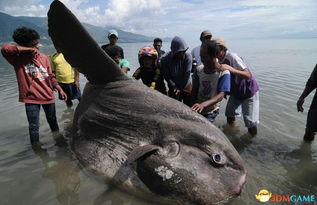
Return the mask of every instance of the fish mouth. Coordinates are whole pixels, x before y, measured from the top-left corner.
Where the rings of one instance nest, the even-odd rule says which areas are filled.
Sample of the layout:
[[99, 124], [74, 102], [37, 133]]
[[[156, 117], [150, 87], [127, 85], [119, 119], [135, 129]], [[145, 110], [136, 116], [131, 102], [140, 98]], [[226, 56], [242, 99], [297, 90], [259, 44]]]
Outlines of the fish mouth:
[[238, 185], [235, 190], [235, 194], [238, 195], [240, 195], [242, 193], [244, 185], [246, 184], [246, 174], [242, 175], [239, 181]]

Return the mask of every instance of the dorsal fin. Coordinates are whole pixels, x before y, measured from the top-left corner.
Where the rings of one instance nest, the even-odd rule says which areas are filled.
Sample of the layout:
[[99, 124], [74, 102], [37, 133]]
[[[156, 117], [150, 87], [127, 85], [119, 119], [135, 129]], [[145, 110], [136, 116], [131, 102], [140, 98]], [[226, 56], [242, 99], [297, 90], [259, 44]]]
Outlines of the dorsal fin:
[[93, 83], [102, 84], [115, 81], [129, 79], [121, 70], [115, 62], [105, 53], [84, 28], [78, 20], [66, 6], [58, 0], [54, 0], [50, 6], [50, 10], [48, 12], [48, 32], [51, 37], [54, 44], [56, 46], [61, 50], [66, 60], [74, 67], [86, 76], [89, 81]]

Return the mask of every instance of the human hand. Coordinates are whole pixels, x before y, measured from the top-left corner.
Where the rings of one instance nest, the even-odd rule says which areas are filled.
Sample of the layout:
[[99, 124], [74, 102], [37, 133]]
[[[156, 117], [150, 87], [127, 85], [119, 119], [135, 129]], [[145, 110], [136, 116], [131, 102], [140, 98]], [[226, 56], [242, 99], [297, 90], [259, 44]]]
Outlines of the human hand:
[[36, 57], [39, 55], [39, 49], [38, 49], [34, 47], [30, 48], [29, 47], [29, 51], [33, 54], [32, 55]]
[[66, 102], [67, 101], [67, 97], [66, 93], [62, 90], [60, 90], [59, 93], [62, 99]]
[[155, 89], [156, 83], [154, 82], [152, 82], [150, 86], [150, 88]]
[[174, 88], [174, 93], [177, 97], [180, 93], [180, 89], [176, 88]]
[[39, 49], [35, 47], [31, 47], [17, 46], [17, 47], [20, 53], [21, 52], [26, 53], [31, 53], [34, 57], [35, 55], [35, 57], [39, 55]]
[[130, 69], [127, 67], [122, 67], [121, 70], [125, 73], [127, 74]]
[[299, 98], [297, 102], [297, 111], [299, 112], [303, 112], [304, 110], [303, 106], [304, 102], [304, 99], [303, 98]]
[[200, 113], [203, 111], [204, 107], [204, 105], [202, 104], [197, 103], [195, 104], [191, 107], [192, 109], [193, 110]]
[[79, 80], [76, 80], [75, 82], [75, 86], [78, 88], [80, 88], [80, 85]]
[[219, 64], [219, 66], [216, 66], [216, 69], [219, 71], [225, 71], [226, 70], [231, 71], [231, 66], [230, 66], [226, 64]]

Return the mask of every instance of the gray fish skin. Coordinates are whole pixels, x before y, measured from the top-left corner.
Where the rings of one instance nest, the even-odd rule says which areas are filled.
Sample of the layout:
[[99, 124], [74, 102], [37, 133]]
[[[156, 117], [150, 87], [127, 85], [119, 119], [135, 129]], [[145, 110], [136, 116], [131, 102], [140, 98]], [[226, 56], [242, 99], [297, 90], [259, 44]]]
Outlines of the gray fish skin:
[[246, 179], [246, 168], [243, 161], [231, 143], [221, 131], [202, 116], [183, 104], [141, 84], [127, 77], [109, 57], [101, 50], [96, 42], [92, 39], [72, 13], [60, 2], [55, 0], [51, 5], [48, 15], [49, 33], [54, 43], [59, 46], [68, 62], [86, 75], [89, 81], [85, 87], [81, 101], [76, 109], [73, 122], [74, 126], [74, 135], [72, 141], [72, 149], [81, 164], [94, 172], [103, 176], [132, 193], [164, 203], [206, 205], [218, 204], [240, 194]]

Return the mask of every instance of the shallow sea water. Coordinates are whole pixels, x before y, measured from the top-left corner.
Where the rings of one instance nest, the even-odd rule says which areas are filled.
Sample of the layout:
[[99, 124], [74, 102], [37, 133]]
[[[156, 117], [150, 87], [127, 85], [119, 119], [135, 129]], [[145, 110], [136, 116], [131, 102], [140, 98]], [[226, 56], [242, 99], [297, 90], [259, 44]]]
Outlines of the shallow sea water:
[[[250, 138], [247, 134], [241, 117], [238, 122], [239, 127], [234, 129], [227, 126], [225, 122], [224, 111], [226, 100], [222, 104], [222, 108], [215, 124], [227, 135], [246, 163], [248, 171], [247, 183], [241, 196], [232, 200], [228, 204], [236, 205], [245, 204], [263, 204], [255, 199], [255, 195], [262, 189], [266, 189], [275, 194], [284, 195], [314, 195], [317, 199], [317, 142], [310, 143], [303, 143], [302, 138], [304, 132], [307, 112], [314, 93], [307, 97], [304, 105], [305, 113], [297, 113], [296, 108], [296, 102], [316, 62], [317, 56], [317, 39], [276, 39], [274, 40], [242, 40], [228, 41], [230, 50], [237, 53], [244, 58], [254, 74], [260, 86], [260, 124], [258, 128], [258, 135], [254, 138]], [[18, 94], [15, 74], [12, 68], [1, 56], [0, 61], [0, 192], [0, 204], [78, 204], [111, 205], [130, 205], [139, 204], [146, 205], [159, 204], [141, 199], [119, 190], [80, 166], [68, 148], [54, 146], [54, 142], [42, 110], [40, 120], [40, 138], [47, 148], [47, 152], [34, 152], [29, 144], [28, 127], [23, 104], [18, 102]], [[63, 102], [57, 101], [56, 106], [59, 126], [67, 141], [70, 134], [68, 130], [71, 125], [74, 110], [79, 103], [75, 102], [73, 108], [67, 109]], [[129, 44], [120, 44], [124, 49], [126, 57], [132, 65], [130, 76], [138, 65], [137, 56], [138, 48], [151, 43], [133, 43]], [[53, 47], [45, 47], [41, 50], [47, 54], [52, 54]], [[269, 202], [265, 204], [308, 204], [306, 203], [277, 203]], [[81, 88], [83, 89], [86, 79], [81, 75]], [[197, 42], [189, 43], [191, 49], [195, 47]], [[167, 42], [162, 49], [169, 50]]]

